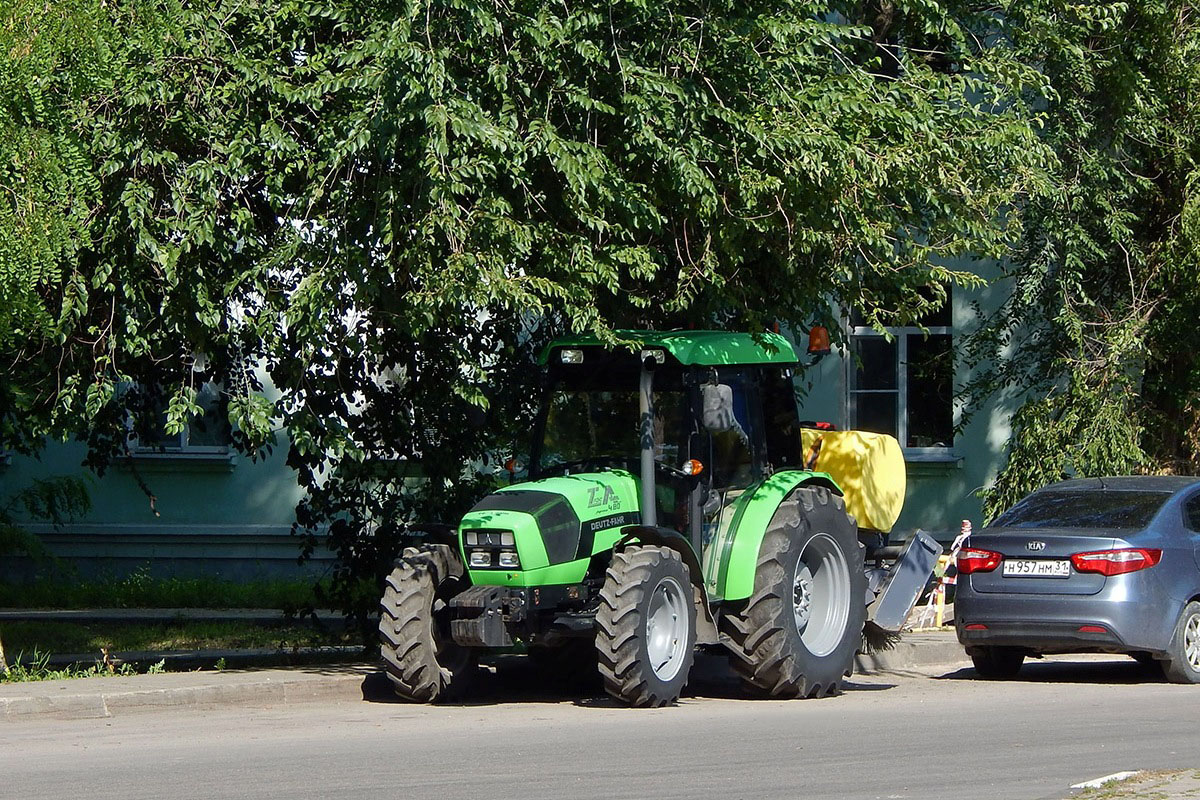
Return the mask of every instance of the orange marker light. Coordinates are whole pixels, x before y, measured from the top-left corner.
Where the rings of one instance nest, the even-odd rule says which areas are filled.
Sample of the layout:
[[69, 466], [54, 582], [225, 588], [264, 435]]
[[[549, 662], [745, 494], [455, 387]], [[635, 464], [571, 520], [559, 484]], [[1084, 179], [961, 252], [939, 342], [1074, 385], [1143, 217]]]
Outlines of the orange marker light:
[[813, 356], [824, 355], [829, 355], [831, 352], [831, 347], [830, 336], [827, 328], [820, 325], [814, 325], [809, 332], [809, 342], [807, 350], [808, 354]]
[[704, 466], [699, 460], [691, 459], [683, 464], [682, 471], [688, 475], [698, 475], [703, 472]]

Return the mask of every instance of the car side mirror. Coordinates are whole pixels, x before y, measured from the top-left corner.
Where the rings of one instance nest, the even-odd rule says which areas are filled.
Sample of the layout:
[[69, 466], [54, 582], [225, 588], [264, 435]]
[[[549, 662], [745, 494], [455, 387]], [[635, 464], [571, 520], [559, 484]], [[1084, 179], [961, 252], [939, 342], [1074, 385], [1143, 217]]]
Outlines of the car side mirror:
[[718, 433], [733, 430], [738, 427], [733, 408], [733, 388], [725, 384], [706, 384], [701, 387], [703, 404], [702, 415], [702, 423], [707, 431]]

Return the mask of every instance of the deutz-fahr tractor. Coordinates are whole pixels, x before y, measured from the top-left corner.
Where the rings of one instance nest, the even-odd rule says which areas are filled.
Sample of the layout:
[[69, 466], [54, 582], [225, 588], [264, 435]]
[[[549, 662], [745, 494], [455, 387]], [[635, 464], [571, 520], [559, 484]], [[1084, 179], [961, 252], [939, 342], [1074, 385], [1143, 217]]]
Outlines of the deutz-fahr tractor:
[[696, 647], [724, 650], [740, 678], [755, 691], [776, 697], [819, 697], [836, 692], [853, 667], [865, 634], [896, 635], [928, 579], [942, 547], [920, 533], [902, 551], [885, 542], [904, 499], [904, 463], [895, 439], [801, 421], [791, 373], [801, 365], [789, 340], [777, 334], [627, 331], [622, 334], [642, 349], [610, 348], [586, 337], [557, 341], [541, 355], [547, 379], [524, 479], [490, 494], [472, 508], [455, 527], [431, 527], [418, 547], [406, 548], [387, 580], [381, 606], [381, 652], [397, 694], [418, 703], [461, 697], [483, 653], [524, 653], [563, 670], [597, 670], [608, 693], [629, 705], [654, 707], [675, 702], [687, 682]]

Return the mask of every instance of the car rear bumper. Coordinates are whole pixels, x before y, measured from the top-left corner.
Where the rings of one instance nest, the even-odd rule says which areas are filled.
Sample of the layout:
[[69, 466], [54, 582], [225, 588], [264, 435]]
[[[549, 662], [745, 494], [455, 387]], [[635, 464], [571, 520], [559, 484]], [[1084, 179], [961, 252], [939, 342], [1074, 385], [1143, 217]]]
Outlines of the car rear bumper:
[[959, 585], [955, 603], [955, 623], [958, 639], [964, 646], [981, 645], [1017, 646], [1039, 653], [1100, 652], [1147, 652], [1162, 654], [1167, 650], [1179, 609], [1160, 602], [1146, 601], [1145, 594], [1133, 591], [1129, 581], [1110, 580], [1104, 590], [1096, 595], [1025, 595], [973, 592], [968, 585]]
[[1107, 629], [1100, 631], [1079, 631], [1083, 625], [1098, 627], [1095, 623], [1060, 623], [996, 622], [987, 623], [987, 628], [972, 630], [956, 625], [959, 642], [968, 648], [974, 645], [1015, 646], [1042, 653], [1068, 652], [1109, 651], [1123, 652], [1144, 649], [1131, 646], [1116, 632]]

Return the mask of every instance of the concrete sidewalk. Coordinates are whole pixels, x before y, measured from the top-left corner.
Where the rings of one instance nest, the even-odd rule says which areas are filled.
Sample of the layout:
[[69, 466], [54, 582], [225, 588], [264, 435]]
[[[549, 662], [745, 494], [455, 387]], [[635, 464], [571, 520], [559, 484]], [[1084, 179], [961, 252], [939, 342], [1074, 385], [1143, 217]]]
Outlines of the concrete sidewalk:
[[[386, 682], [375, 663], [359, 663], [314, 665], [286, 668], [183, 672], [0, 684], [0, 720], [26, 720], [39, 717], [70, 719], [102, 717], [163, 708], [237, 706], [255, 707], [318, 701], [358, 702], [368, 694], [386, 691]], [[952, 631], [907, 634], [892, 650], [857, 658], [857, 673], [899, 672], [946, 664], [949, 668], [966, 662], [966, 658]]]

